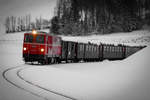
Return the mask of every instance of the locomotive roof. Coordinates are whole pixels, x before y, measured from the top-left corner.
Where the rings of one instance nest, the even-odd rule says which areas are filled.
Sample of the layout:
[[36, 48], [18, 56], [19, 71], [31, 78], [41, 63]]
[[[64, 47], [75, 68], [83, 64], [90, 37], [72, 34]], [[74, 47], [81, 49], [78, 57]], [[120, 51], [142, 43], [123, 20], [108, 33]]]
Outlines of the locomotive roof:
[[[48, 34], [48, 33], [41, 31], [37, 31], [37, 34]], [[27, 32], [24, 34], [32, 34], [32, 32]]]
[[[37, 34], [44, 35], [45, 35], [56, 37], [60, 37], [52, 34], [50, 34], [48, 33], [43, 31], [37, 31]], [[31, 32], [27, 32], [24, 34], [34, 34]]]

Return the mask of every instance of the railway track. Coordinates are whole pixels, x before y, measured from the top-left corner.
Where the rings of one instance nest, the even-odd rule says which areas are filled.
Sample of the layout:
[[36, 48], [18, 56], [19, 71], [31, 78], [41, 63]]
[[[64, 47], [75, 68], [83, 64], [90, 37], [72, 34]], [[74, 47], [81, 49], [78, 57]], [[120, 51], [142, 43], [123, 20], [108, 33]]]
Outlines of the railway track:
[[41, 94], [36, 93], [31, 90], [27, 89], [20, 85], [14, 82], [10, 79], [9, 78], [8, 74], [12, 71], [15, 73], [12, 73], [16, 75], [16, 78], [17, 76], [20, 80], [21, 81], [25, 82], [24, 83], [37, 88], [38, 89], [46, 91], [46, 93], [49, 93], [54, 95], [58, 97], [59, 98], [61, 98], [65, 100], [78, 100], [75, 98], [70, 96], [64, 95], [66, 94], [61, 93], [48, 89], [45, 88], [41, 86], [36, 84], [24, 79], [20, 74], [20, 72], [24, 70], [25, 69], [30, 68], [28, 67], [22, 67], [22, 65], [17, 66], [12, 68], [9, 68], [4, 71], [3, 71], [2, 75], [5, 80], [14, 86], [33, 95], [41, 98], [45, 100], [49, 100], [52, 99], [45, 96], [39, 95]]

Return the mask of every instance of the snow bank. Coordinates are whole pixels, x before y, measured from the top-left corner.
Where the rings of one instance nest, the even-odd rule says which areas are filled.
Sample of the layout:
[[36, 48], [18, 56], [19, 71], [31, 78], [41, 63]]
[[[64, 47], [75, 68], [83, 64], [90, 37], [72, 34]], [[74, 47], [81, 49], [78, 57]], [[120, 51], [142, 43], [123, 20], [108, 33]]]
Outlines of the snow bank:
[[0, 36], [4, 34], [5, 32], [5, 27], [1, 21], [0, 23]]
[[149, 94], [150, 92], [150, 77], [149, 70], [150, 70], [149, 66], [150, 64], [148, 59], [150, 59], [150, 54], [148, 54], [150, 47], [147, 48], [122, 61], [113, 61], [111, 62], [107, 61], [95, 63], [89, 63], [67, 64], [54, 65], [44, 66], [39, 67], [41, 66], [32, 67], [22, 71], [20, 74], [23, 78], [33, 83], [43, 87], [47, 89], [59, 92], [72, 97], [76, 98], [80, 100], [149, 100], [150, 98]]
[[74, 37], [70, 36], [62, 36], [63, 40], [67, 40], [79, 42], [83, 42], [87, 43], [90, 42], [98, 44], [102, 43], [111, 44], [116, 44], [114, 45], [122, 44], [134, 46], [137, 45], [149, 45], [150, 39], [150, 32], [148, 31], [140, 30], [142, 31], [136, 31], [128, 33], [116, 33], [104, 35], [99, 35], [85, 36], [81, 37], [83, 36], [78, 36]]

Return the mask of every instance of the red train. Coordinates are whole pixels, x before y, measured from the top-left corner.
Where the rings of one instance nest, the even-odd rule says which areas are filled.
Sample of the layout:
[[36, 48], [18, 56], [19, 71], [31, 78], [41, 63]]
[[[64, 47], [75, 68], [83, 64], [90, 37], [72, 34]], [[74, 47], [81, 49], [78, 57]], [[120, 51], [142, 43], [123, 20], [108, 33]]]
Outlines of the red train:
[[44, 64], [50, 62], [54, 62], [56, 60], [58, 61], [60, 57], [61, 53], [61, 39], [62, 38], [53, 36], [46, 34], [48, 33], [42, 32], [38, 32], [34, 30], [32, 33], [25, 33], [24, 35], [23, 52], [23, 57], [25, 62], [29, 62], [38, 61], [40, 63]]
[[101, 45], [94, 44], [88, 43], [80, 43], [69, 41], [64, 41], [59, 37], [50, 35], [45, 32], [38, 32], [34, 30], [30, 33], [26, 33], [24, 34], [23, 53], [23, 57], [25, 62], [32, 62], [37, 61], [42, 64], [56, 63], [60, 63], [61, 61], [72, 62], [77, 62], [82, 60], [85, 61], [99, 61], [105, 59], [112, 59], [110, 60], [119, 59], [123, 59], [129, 56], [134, 53], [143, 48], [142, 46], [138, 47], [133, 47], [121, 45], [116, 46], [112, 45], [101, 44]]

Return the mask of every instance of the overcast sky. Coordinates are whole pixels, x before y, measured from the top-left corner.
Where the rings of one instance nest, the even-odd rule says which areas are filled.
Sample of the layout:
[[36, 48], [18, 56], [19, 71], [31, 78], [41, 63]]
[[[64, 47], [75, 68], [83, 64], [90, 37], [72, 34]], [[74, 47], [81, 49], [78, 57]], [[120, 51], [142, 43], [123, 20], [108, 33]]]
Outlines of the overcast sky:
[[56, 5], [56, 1], [58, 0], [0, 0], [0, 23], [4, 22], [5, 17], [8, 16], [12, 16], [10, 15], [17, 16], [23, 16], [29, 14], [31, 14], [33, 20], [36, 17], [40, 17], [40, 16], [44, 18], [47, 18], [48, 19], [52, 17], [54, 13], [54, 8]]

